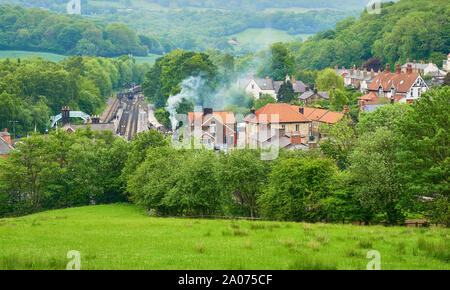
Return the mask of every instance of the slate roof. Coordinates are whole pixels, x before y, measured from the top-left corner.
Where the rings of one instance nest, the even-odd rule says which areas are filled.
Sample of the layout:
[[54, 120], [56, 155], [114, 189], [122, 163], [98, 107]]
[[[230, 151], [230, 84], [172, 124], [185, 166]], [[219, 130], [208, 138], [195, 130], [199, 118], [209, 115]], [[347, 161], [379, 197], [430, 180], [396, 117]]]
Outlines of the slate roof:
[[363, 111], [368, 113], [371, 112], [375, 111], [378, 108], [384, 106], [384, 104], [367, 104], [369, 105], [364, 105], [363, 107]]
[[5, 140], [1, 137], [0, 138], [0, 155], [5, 155], [12, 151], [16, 149], [12, 146]]
[[[312, 90], [308, 91], [307, 91], [299, 96], [299, 100], [300, 99], [304, 100], [309, 98], [314, 95], [314, 91], [310, 91]], [[320, 91], [316, 93], [323, 98], [328, 99], [329, 99], [329, 92], [327, 91]]]
[[249, 84], [251, 80], [254, 80], [256, 84], [260, 87], [261, 90], [274, 90], [274, 83], [272, 79], [270, 78], [245, 78], [243, 79], [238, 79], [238, 87], [242, 89], [245, 89]]
[[[115, 128], [113, 123], [99, 123], [101, 124], [90, 123], [91, 130], [96, 131], [100, 131], [107, 130], [115, 132]], [[61, 127], [61, 128], [65, 130], [69, 129], [70, 128], [74, 131], [79, 127], [84, 129], [86, 128], [88, 124], [67, 124]]]
[[[296, 80], [295, 83], [292, 83], [293, 87], [295, 93], [304, 93], [307, 89], [308, 88], [306, 84], [305, 84], [301, 81]], [[273, 83], [275, 92], [278, 93], [278, 92], [280, 88], [283, 83], [283, 81], [274, 81]]]

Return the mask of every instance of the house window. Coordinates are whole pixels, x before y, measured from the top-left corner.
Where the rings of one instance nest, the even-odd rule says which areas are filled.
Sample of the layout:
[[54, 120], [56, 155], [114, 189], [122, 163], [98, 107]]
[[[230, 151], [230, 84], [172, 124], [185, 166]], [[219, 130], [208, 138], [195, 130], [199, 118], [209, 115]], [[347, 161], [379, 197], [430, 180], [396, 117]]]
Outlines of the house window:
[[210, 133], [215, 133], [216, 131], [216, 125], [215, 124], [211, 124], [210, 127]]
[[254, 89], [254, 84], [252, 84], [252, 89]]
[[285, 125], [280, 126], [283, 128], [281, 129], [285, 129]]
[[298, 123], [296, 126], [296, 131], [299, 131], [300, 129], [300, 125]]

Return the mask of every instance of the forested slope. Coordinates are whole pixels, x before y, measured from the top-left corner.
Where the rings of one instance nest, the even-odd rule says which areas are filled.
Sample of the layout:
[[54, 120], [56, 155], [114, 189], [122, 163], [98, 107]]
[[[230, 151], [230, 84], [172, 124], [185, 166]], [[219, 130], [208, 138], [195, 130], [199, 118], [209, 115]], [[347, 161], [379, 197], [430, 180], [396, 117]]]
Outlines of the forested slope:
[[75, 16], [58, 14], [36, 8], [25, 9], [19, 6], [12, 6], [6, 5], [0, 7], [0, 50], [8, 49], [42, 51], [52, 52], [69, 55], [74, 54], [96, 56], [118, 56], [124, 54], [132, 53], [139, 56], [145, 56], [149, 53], [146, 46], [141, 45], [138, 37], [135, 32], [124, 24], [116, 23], [112, 23], [108, 24], [97, 21], [92, 21], [80, 16]]
[[402, 0], [396, 3], [384, 3], [380, 14], [370, 14], [364, 11], [358, 19], [349, 18], [336, 24], [335, 29], [321, 32], [305, 43], [291, 43], [291, 50], [296, 56], [300, 69], [321, 69], [335, 65], [342, 66], [360, 65], [366, 60], [372, 57], [378, 57], [385, 63], [405, 62], [407, 58], [419, 60], [431, 60], [440, 65], [450, 50], [450, 1], [420, 0]]

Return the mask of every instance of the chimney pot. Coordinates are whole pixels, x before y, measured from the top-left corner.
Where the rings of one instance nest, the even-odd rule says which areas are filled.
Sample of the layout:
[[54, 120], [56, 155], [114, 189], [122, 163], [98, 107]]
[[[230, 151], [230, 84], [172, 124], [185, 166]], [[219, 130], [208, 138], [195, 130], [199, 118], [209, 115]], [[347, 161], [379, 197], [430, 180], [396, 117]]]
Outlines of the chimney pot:
[[386, 73], [390, 73], [390, 69], [389, 64], [386, 64], [386, 71], [385, 69]]

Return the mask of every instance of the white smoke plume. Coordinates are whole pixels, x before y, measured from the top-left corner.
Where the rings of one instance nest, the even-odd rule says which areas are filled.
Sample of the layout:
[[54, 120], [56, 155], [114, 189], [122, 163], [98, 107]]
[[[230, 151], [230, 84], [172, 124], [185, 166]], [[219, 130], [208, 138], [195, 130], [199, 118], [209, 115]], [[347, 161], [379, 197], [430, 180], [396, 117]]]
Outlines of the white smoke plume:
[[176, 117], [177, 113], [177, 109], [181, 101], [185, 99], [192, 102], [197, 105], [201, 102], [200, 97], [200, 90], [205, 86], [205, 80], [200, 76], [192, 76], [182, 81], [181, 85], [181, 91], [176, 95], [170, 95], [167, 102], [165, 109], [170, 115], [169, 119], [170, 118], [172, 129], [175, 130], [177, 126], [177, 121]]

